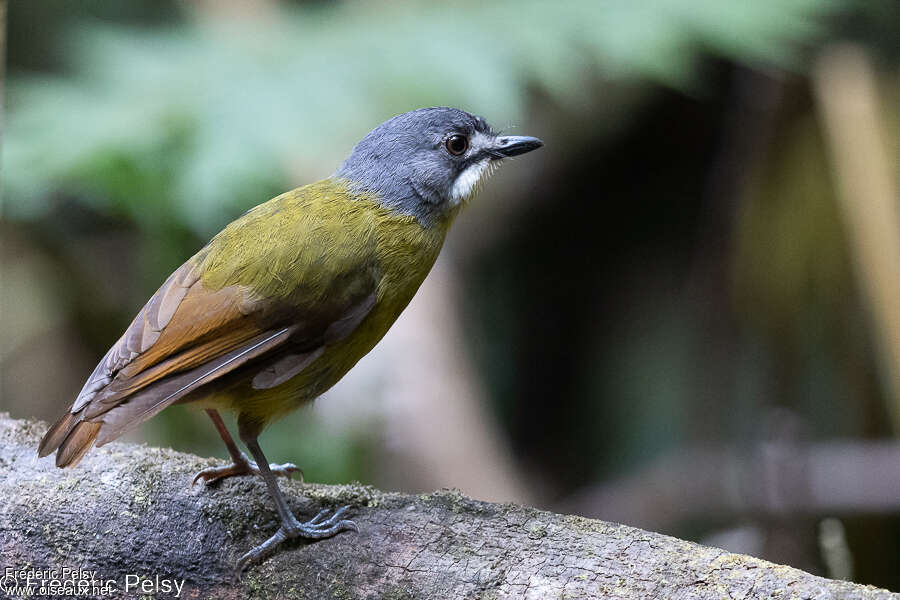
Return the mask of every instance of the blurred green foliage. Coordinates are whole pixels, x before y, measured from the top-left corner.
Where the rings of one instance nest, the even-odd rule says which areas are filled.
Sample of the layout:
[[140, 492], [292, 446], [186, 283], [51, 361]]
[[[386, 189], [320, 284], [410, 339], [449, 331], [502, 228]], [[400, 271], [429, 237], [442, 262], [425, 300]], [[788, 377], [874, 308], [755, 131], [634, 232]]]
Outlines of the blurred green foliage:
[[607, 77], [639, 77], [679, 86], [690, 86], [698, 53], [712, 53], [754, 64], [799, 67], [802, 45], [823, 33], [823, 19], [844, 3], [833, 0], [761, 0], [727, 4], [718, 0], [578, 1], [564, 3], [507, 1], [483, 3], [346, 3], [279, 6], [248, 19], [190, 17], [178, 24], [146, 28], [75, 18], [58, 46], [68, 68], [61, 76], [11, 72], [3, 168], [7, 218], [32, 219], [48, 211], [58, 189], [97, 204], [99, 209], [123, 214], [152, 230], [172, 218], [205, 238], [239, 211], [294, 183], [327, 175], [357, 139], [386, 116], [426, 104], [458, 105], [483, 114], [500, 126], [522, 121], [530, 86], [536, 86], [560, 105], [576, 111], [597, 100], [583, 86], [584, 77], [598, 72]]

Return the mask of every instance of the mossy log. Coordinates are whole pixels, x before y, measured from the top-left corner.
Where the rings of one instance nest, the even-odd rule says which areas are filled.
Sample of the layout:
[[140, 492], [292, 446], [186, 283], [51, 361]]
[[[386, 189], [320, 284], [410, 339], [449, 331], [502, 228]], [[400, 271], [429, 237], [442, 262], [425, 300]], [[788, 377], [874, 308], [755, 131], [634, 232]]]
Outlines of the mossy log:
[[127, 581], [185, 580], [180, 598], [488, 599], [667, 598], [900, 599], [884, 590], [820, 578], [799, 570], [625, 526], [518, 506], [474, 501], [450, 490], [417, 496], [382, 492], [361, 485], [329, 486], [280, 481], [296, 514], [306, 520], [322, 508], [348, 504], [360, 530], [313, 543], [288, 542], [275, 556], [249, 570], [238, 583], [231, 582], [235, 558], [276, 531], [275, 511], [261, 480], [247, 477], [229, 480], [216, 487], [189, 485], [195, 472], [216, 462], [170, 450], [115, 443], [92, 451], [75, 469], [58, 470], [51, 459], [37, 460], [35, 448], [46, 424], [0, 418], [0, 579], [6, 569], [87, 569], [118, 586], [115, 597], [174, 597], [174, 591], [125, 588]]

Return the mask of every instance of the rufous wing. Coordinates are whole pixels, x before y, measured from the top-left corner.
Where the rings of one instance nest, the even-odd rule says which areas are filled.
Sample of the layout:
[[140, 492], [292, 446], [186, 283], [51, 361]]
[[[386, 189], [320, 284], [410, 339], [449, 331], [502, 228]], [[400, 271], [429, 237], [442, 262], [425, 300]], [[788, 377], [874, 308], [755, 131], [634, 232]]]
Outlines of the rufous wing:
[[278, 320], [262, 317], [264, 303], [254, 298], [249, 290], [236, 285], [213, 291], [205, 289], [200, 279], [189, 274], [193, 267], [188, 263], [174, 273], [140, 312], [121, 338], [109, 351], [88, 380], [72, 407], [46, 434], [39, 447], [39, 456], [45, 456], [58, 449], [56, 463], [61, 467], [75, 465], [93, 444], [102, 445], [115, 439], [188, 394], [254, 360], [262, 360], [292, 339], [295, 346], [310, 349], [299, 353], [289, 353], [262, 364], [251, 383], [258, 389], [276, 386], [295, 376], [320, 355], [326, 344], [343, 337], [362, 320], [374, 304], [374, 293], [338, 312], [339, 317], [324, 323], [311, 319], [296, 319], [304, 325], [294, 324], [280, 310]]
[[289, 325], [269, 328], [246, 309], [254, 303], [248, 291], [237, 286], [211, 291], [204, 288], [194, 266], [189, 262], [173, 273], [138, 314], [123, 335], [99, 363], [69, 410], [46, 434], [39, 447], [39, 456], [45, 456], [58, 449], [57, 464], [63, 466], [74, 465], [95, 442], [102, 444], [112, 440], [197, 388], [272, 350], [287, 341], [293, 331]]

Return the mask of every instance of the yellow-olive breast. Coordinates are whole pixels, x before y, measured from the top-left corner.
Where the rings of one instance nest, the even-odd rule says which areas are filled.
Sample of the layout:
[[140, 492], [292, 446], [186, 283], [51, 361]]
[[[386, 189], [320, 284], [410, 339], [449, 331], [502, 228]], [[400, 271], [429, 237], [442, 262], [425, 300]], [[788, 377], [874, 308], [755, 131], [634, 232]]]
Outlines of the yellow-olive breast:
[[[283, 312], [285, 321], [297, 321], [301, 346], [306, 331], [311, 339], [310, 361], [299, 373], [274, 388], [258, 389], [253, 386], [253, 376], [260, 366], [254, 362], [207, 389], [201, 389], [184, 399], [229, 409], [265, 424], [328, 390], [381, 339], [413, 297], [436, 260], [455, 210], [427, 226], [412, 216], [395, 213], [373, 196], [354, 194], [343, 180], [329, 179], [288, 192], [252, 210], [221, 232], [193, 260], [201, 272], [201, 284], [211, 292], [235, 286], [250, 290], [248, 318], [270, 319]], [[371, 297], [366, 313], [344, 337], [321, 344], [321, 329], [341, 319], [347, 307], [365, 303]]]

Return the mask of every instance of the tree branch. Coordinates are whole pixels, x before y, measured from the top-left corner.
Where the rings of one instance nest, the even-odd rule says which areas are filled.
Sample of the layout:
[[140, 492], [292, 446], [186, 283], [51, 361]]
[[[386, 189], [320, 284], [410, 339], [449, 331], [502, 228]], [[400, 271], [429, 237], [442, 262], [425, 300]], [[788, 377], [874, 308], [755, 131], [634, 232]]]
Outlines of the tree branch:
[[[205, 598], [537, 598], [733, 598], [900, 599], [887, 591], [816, 577], [795, 569], [624, 526], [517, 506], [474, 501], [449, 490], [418, 496], [381, 492], [361, 485], [325, 486], [281, 481], [295, 512], [305, 520], [322, 508], [349, 504], [361, 531], [314, 543], [290, 542], [265, 563], [250, 570], [239, 584], [229, 582], [236, 557], [274, 532], [275, 514], [262, 482], [256, 478], [232, 479], [215, 488], [189, 487], [193, 473], [213, 462], [164, 449], [116, 443], [91, 451], [76, 469], [57, 470], [50, 459], [38, 460], [34, 451], [46, 424], [0, 417], [0, 549], [0, 569], [89, 569], [100, 579], [115, 579], [121, 597], [129, 576], [143, 576], [151, 586], [157, 579], [187, 580], [180, 597]], [[135, 588], [123, 596], [141, 596]], [[175, 596], [158, 590], [156, 597]]]

